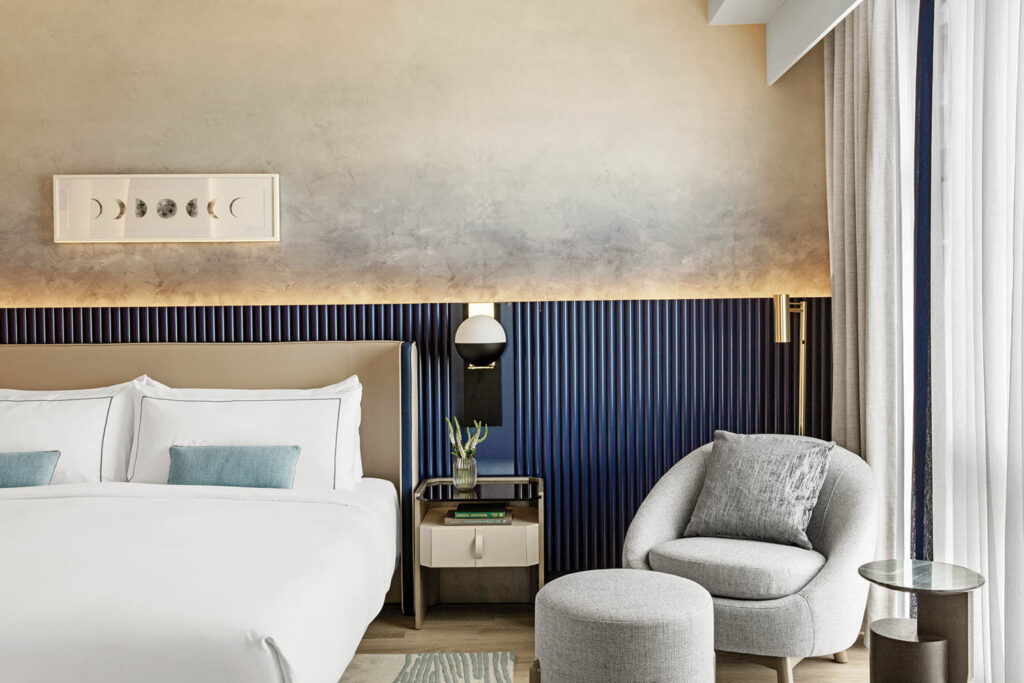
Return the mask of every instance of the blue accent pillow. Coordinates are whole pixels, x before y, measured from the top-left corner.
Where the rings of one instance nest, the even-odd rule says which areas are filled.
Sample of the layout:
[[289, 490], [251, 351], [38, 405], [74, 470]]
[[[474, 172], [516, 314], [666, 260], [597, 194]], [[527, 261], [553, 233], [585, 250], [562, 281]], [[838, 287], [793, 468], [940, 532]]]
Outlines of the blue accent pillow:
[[46, 486], [50, 483], [58, 460], [60, 456], [60, 451], [20, 452], [0, 453], [0, 488], [35, 486]]
[[170, 449], [170, 464], [168, 484], [183, 485], [228, 486], [288, 489], [292, 488], [297, 461], [301, 451], [301, 446], [190, 446], [172, 445]]

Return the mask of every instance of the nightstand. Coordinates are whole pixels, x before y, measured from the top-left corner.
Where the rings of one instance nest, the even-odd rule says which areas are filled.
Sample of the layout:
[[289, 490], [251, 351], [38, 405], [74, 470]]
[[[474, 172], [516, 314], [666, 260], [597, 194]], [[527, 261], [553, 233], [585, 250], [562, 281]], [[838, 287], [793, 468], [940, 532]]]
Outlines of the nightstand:
[[[446, 569], [537, 568], [530, 572], [530, 591], [533, 596], [544, 583], [544, 512], [543, 479], [531, 477], [480, 477], [474, 491], [458, 492], [450, 478], [435, 478], [422, 481], [414, 492], [413, 539], [414, 559], [413, 579], [415, 618], [415, 628], [421, 628], [428, 606], [436, 602], [438, 572]], [[462, 502], [481, 502], [504, 503], [512, 516], [512, 523], [507, 525], [484, 525], [446, 526], [443, 521], [448, 511]]]

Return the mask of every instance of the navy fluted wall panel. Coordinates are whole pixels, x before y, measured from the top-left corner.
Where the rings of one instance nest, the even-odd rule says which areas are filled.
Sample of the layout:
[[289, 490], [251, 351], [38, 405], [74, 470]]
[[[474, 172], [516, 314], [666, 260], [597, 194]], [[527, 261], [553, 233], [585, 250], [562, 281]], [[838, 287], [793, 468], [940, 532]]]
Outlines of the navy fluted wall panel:
[[[514, 380], [515, 473], [544, 476], [548, 498], [546, 563], [550, 576], [591, 568], [618, 566], [624, 533], [639, 503], [661, 475], [689, 451], [711, 440], [716, 428], [744, 432], [796, 432], [798, 343], [773, 343], [771, 299], [712, 300], [529, 302], [512, 304], [513, 319], [504, 321], [510, 335]], [[454, 403], [451, 387], [451, 306], [444, 304], [396, 305], [9, 309], [0, 311], [0, 343], [233, 342], [393, 339], [418, 342], [420, 358], [420, 471], [423, 478], [451, 473], [440, 417], [451, 413]], [[808, 433], [830, 438], [831, 388], [830, 299], [810, 299], [809, 304], [808, 387]]]

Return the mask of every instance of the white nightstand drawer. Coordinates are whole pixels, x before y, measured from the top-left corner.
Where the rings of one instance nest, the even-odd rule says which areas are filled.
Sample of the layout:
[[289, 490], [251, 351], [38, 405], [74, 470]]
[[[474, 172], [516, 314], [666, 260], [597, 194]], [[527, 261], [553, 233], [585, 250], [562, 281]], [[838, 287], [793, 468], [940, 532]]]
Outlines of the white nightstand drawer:
[[438, 568], [469, 567], [513, 567], [537, 565], [539, 560], [539, 527], [535, 508], [520, 508], [513, 510], [513, 524], [499, 525], [447, 526], [442, 523], [448, 510], [437, 508], [429, 511], [420, 526], [420, 561], [423, 566]]
[[424, 566], [433, 567], [473, 567], [477, 566], [474, 554], [476, 534], [475, 527], [454, 527], [422, 526], [421, 531], [421, 562]]

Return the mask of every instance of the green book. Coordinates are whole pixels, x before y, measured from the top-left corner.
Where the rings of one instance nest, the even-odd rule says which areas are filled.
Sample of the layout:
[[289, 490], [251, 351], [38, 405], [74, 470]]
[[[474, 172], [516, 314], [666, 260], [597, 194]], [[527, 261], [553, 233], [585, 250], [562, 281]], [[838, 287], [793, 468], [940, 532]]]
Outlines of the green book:
[[455, 512], [451, 509], [443, 521], [444, 525], [460, 526], [479, 525], [509, 525], [513, 522], [511, 515], [500, 518], [457, 518], [454, 516]]
[[476, 503], [460, 503], [453, 513], [453, 517], [459, 519], [499, 519], [506, 517], [506, 508], [504, 504]]

